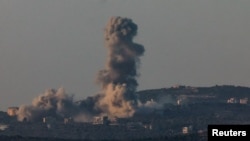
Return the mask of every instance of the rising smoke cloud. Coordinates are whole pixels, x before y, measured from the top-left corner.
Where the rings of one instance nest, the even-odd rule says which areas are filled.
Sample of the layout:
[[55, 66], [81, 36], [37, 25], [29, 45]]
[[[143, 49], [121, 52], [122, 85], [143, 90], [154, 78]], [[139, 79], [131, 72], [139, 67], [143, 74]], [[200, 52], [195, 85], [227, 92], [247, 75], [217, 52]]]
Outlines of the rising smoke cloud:
[[59, 118], [68, 117], [71, 115], [73, 115], [77, 112], [77, 108], [74, 102], [73, 101], [73, 96], [70, 96], [66, 94], [64, 89], [62, 87], [57, 90], [53, 89], [49, 89], [45, 91], [45, 92], [34, 99], [33, 100], [31, 105], [23, 105], [19, 107], [18, 114], [18, 120], [21, 121], [25, 120], [30, 121], [36, 120], [36, 119], [48, 116]]
[[109, 115], [119, 117], [129, 117], [133, 115], [137, 106], [137, 99], [135, 94], [138, 84], [136, 78], [138, 74], [137, 72], [137, 68], [139, 64], [139, 58], [144, 52], [144, 47], [141, 45], [133, 42], [133, 38], [136, 36], [138, 27], [131, 19], [119, 17], [112, 17], [109, 21], [105, 29], [105, 42], [108, 49], [108, 57], [105, 68], [99, 72], [97, 80], [101, 84], [102, 88], [102, 98], [98, 101], [97, 106], [101, 108], [103, 111]]
[[97, 82], [101, 85], [101, 92], [94, 96], [88, 97], [77, 104], [73, 101], [73, 97], [66, 94], [63, 88], [59, 88], [58, 90], [52, 89], [47, 90], [42, 94], [33, 100], [32, 105], [23, 105], [19, 107], [18, 120], [22, 121], [23, 119], [30, 121], [43, 118], [42, 117], [50, 116], [59, 118], [68, 117], [72, 117], [79, 121], [85, 121], [93, 116], [100, 115], [106, 115], [114, 117], [131, 117], [135, 112], [138, 106], [138, 100], [135, 94], [138, 84], [136, 79], [138, 75], [137, 69], [139, 65], [140, 61], [139, 57], [143, 55], [144, 51], [144, 47], [141, 45], [134, 42], [133, 39], [137, 34], [138, 27], [130, 18], [112, 17], [108, 22], [105, 28], [105, 35], [104, 33], [105, 45], [108, 50], [108, 55], [106, 64], [104, 69], [99, 71], [97, 78]]

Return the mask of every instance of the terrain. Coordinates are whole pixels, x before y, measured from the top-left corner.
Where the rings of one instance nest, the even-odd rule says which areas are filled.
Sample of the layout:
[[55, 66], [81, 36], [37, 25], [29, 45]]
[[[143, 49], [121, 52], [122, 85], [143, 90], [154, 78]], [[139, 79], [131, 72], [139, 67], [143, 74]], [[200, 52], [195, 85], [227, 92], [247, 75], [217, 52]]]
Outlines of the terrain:
[[78, 123], [73, 121], [62, 119], [57, 119], [52, 122], [47, 122], [42, 119], [37, 122], [21, 122], [17, 121], [15, 116], [10, 116], [4, 111], [0, 112], [0, 116], [1, 126], [5, 125], [9, 126], [5, 129], [0, 130], [0, 140], [19, 140], [17, 141], [28, 140], [36, 141], [45, 140], [63, 140], [67, 141], [104, 140], [149, 140], [169, 140], [167, 141], [176, 140], [174, 141], [182, 140], [203, 141], [207, 140], [207, 125], [212, 124], [250, 124], [250, 107], [249, 103], [250, 93], [250, 88], [246, 87], [227, 85], [217, 86], [205, 87], [177, 86], [165, 88], [138, 91], [137, 96], [141, 103], [141, 104], [149, 106], [149, 108], [142, 109], [135, 113], [133, 117], [129, 118], [118, 118], [113, 121], [109, 119], [105, 120], [104, 118], [99, 122]]

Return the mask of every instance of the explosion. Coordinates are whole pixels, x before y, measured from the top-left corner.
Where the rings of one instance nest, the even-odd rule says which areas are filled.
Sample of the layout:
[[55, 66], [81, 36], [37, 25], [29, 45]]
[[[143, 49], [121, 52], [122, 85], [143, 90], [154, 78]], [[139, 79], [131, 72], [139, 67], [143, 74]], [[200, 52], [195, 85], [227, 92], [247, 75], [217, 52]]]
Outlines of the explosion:
[[29, 121], [38, 119], [39, 118], [46, 116], [57, 117], [55, 118], [69, 117], [70, 115], [74, 115], [77, 111], [77, 107], [74, 103], [73, 101], [73, 97], [66, 94], [63, 88], [59, 88], [58, 90], [50, 89], [46, 90], [44, 94], [42, 94], [36, 98], [32, 101], [32, 105], [23, 105], [19, 107], [18, 114], [18, 120], [22, 121], [25, 120]]
[[137, 104], [137, 99], [135, 94], [136, 90], [138, 84], [136, 80], [137, 73], [137, 69], [139, 62], [139, 58], [144, 52], [144, 47], [141, 45], [133, 42], [133, 38], [137, 33], [137, 26], [131, 19], [118, 17], [112, 17], [109, 21], [106, 27], [105, 32], [105, 36], [106, 46], [108, 49], [108, 58], [106, 64], [106, 68], [100, 71], [98, 77], [98, 82], [101, 83], [103, 92], [102, 97], [98, 103], [98, 106], [106, 113], [112, 116], [121, 117], [128, 117], [132, 116], [135, 111]]
[[45, 92], [45, 93], [34, 99], [31, 105], [23, 105], [19, 107], [18, 116], [18, 120], [22, 121], [25, 120], [32, 121], [43, 117], [50, 116], [59, 118], [68, 117], [74, 117], [80, 122], [82, 117], [84, 119], [98, 115], [106, 115], [114, 117], [131, 117], [135, 112], [138, 105], [138, 100], [135, 93], [138, 84], [136, 79], [138, 75], [137, 71], [140, 61], [139, 57], [143, 55], [144, 51], [144, 47], [141, 45], [133, 42], [133, 38], [136, 36], [138, 27], [130, 18], [112, 17], [106, 26], [104, 35], [105, 39], [105, 44], [108, 50], [108, 56], [105, 68], [98, 73], [97, 81], [101, 86], [101, 92], [95, 96], [89, 97], [77, 104], [73, 101], [73, 97], [66, 94], [63, 88], [59, 88], [58, 90], [50, 89]]

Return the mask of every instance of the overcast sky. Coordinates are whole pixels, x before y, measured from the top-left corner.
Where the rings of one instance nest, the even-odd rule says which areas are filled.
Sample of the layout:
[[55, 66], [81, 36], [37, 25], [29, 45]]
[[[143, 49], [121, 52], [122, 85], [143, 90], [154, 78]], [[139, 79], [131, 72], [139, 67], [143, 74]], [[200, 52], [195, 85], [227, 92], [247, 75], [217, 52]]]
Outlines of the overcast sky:
[[75, 100], [96, 94], [101, 88], [95, 83], [96, 73], [105, 67], [105, 62], [107, 55], [107, 50], [104, 46], [104, 28], [109, 18], [113, 16], [118, 16], [130, 18], [138, 25], [138, 35], [134, 41], [144, 45], [146, 53], [141, 58], [140, 73], [138, 90], [153, 89], [157, 88], [170, 87], [177, 84], [191, 86], [204, 86], [225, 85], [250, 86], [250, 67], [249, 63], [250, 55], [250, 0], [245, 0], [0, 0], [0, 110], [6, 111], [7, 107], [31, 103], [32, 99], [43, 93], [46, 89], [64, 87], [66, 92], [75, 95]]

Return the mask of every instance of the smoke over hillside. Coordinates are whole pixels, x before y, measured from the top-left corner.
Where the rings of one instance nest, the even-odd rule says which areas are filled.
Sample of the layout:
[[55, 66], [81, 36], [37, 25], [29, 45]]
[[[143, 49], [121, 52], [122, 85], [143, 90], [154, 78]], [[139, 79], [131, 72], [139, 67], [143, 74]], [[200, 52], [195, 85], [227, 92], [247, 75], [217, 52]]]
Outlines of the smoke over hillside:
[[97, 82], [101, 85], [101, 92], [95, 96], [89, 97], [79, 103], [73, 102], [73, 97], [68, 95], [64, 91], [62, 87], [57, 90], [47, 90], [45, 93], [34, 99], [31, 105], [23, 105], [19, 107], [18, 118], [20, 120], [33, 120], [47, 116], [62, 117], [74, 117], [79, 121], [88, 119], [90, 117], [97, 115], [107, 115], [117, 117], [129, 117], [133, 115], [138, 107], [138, 100], [135, 94], [138, 84], [136, 78], [138, 76], [137, 69], [140, 62], [139, 57], [143, 55], [144, 51], [144, 47], [141, 45], [133, 42], [133, 38], [137, 35], [137, 26], [130, 18], [112, 17], [108, 22], [105, 28], [105, 45], [108, 51], [108, 55], [104, 70], [99, 71], [97, 78]]
[[135, 106], [137, 106], [137, 99], [135, 95], [136, 88], [138, 84], [136, 80], [137, 72], [137, 67], [139, 62], [139, 58], [144, 52], [144, 47], [141, 45], [133, 42], [133, 38], [137, 33], [137, 25], [130, 19], [118, 17], [112, 17], [109, 21], [106, 27], [105, 32], [105, 36], [106, 46], [108, 49], [108, 58], [106, 64], [106, 68], [100, 71], [98, 77], [98, 82], [101, 83], [103, 92], [102, 95], [102, 99], [98, 102], [98, 106], [101, 107], [104, 112], [114, 116], [121, 117], [128, 117], [132, 115], [135, 111]]
[[63, 88], [59, 88], [58, 90], [50, 89], [46, 90], [44, 93], [33, 100], [31, 105], [23, 105], [19, 107], [18, 116], [18, 120], [35, 120], [38, 118], [45, 117], [43, 116], [62, 117], [69, 117], [70, 115], [74, 115], [77, 111], [78, 108], [77, 107], [74, 103], [73, 101], [73, 97], [66, 94]]

